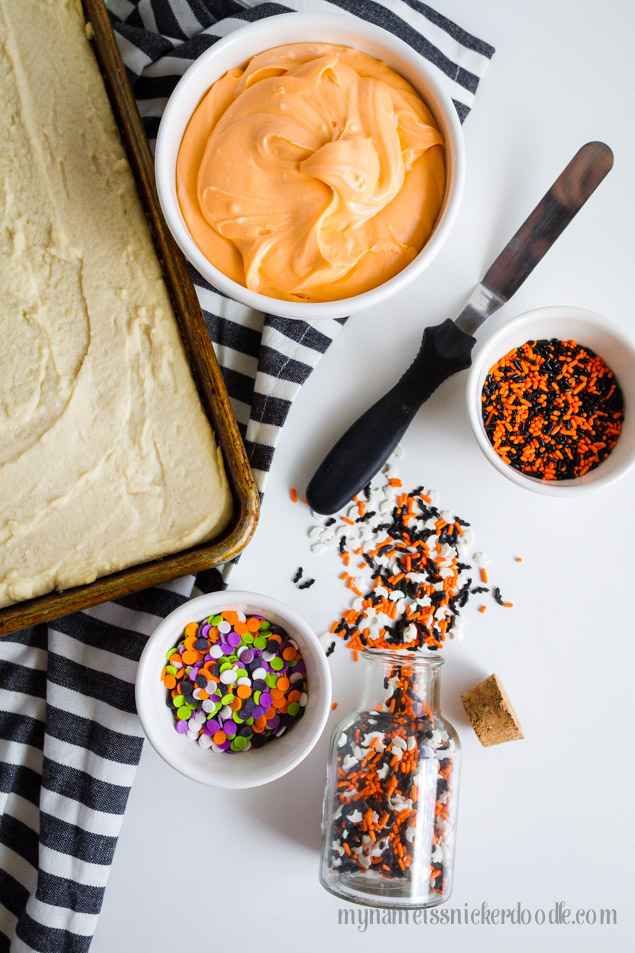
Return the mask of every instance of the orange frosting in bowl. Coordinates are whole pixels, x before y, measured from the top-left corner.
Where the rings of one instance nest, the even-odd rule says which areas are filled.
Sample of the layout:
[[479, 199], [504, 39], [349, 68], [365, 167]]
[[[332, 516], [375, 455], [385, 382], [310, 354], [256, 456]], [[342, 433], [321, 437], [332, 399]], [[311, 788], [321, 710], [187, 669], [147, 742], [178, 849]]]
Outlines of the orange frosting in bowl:
[[187, 227], [204, 256], [226, 276], [254, 291], [278, 299], [319, 302], [344, 298], [368, 291], [397, 274], [417, 256], [433, 230], [446, 191], [443, 141], [430, 111], [411, 85], [382, 62], [349, 47], [305, 43], [282, 46], [253, 57], [244, 69], [232, 69], [211, 86], [190, 119], [179, 150], [176, 172], [177, 195]]

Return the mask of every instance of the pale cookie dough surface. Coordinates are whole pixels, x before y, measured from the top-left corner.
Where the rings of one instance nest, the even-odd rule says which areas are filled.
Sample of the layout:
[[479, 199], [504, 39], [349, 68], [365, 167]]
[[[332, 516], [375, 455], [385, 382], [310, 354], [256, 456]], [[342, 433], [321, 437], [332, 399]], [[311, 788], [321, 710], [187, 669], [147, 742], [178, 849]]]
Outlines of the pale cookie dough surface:
[[194, 385], [149, 232], [101, 78], [77, 6], [70, 0], [0, 0], [0, 318], [0, 606], [85, 582], [115, 570], [179, 550], [216, 536], [229, 522], [233, 505], [219, 450]]

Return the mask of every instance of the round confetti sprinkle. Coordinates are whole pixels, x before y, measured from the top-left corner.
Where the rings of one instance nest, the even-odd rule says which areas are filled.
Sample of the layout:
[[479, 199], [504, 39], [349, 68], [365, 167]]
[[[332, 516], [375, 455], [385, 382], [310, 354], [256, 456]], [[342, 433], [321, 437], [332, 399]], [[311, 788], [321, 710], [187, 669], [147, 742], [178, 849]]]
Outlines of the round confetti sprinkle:
[[185, 626], [181, 640], [166, 653], [167, 664], [162, 670], [162, 680], [167, 691], [166, 703], [173, 713], [177, 732], [215, 753], [234, 753], [260, 747], [281, 734], [303, 715], [308, 698], [306, 671], [299, 648], [283, 629], [256, 615], [249, 616], [230, 610], [210, 617], [200, 623], [192, 621]]

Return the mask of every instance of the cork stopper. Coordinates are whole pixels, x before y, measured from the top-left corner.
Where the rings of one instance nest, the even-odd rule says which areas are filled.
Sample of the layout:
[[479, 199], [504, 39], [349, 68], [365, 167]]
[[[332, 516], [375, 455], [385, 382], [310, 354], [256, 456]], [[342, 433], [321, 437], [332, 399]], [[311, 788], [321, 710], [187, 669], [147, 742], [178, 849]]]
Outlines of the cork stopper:
[[503, 686], [496, 674], [492, 675], [461, 695], [463, 705], [469, 720], [482, 746], [489, 746], [505, 742], [524, 738], [520, 724]]

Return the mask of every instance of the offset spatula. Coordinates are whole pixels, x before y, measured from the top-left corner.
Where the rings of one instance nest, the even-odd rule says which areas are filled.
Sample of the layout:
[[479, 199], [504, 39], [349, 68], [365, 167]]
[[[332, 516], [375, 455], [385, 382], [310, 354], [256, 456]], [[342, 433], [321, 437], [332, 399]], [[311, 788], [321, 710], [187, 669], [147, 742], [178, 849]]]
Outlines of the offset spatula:
[[323, 514], [334, 513], [347, 503], [363, 488], [386, 461], [407, 429], [418, 409], [445, 379], [471, 364], [471, 354], [475, 341], [473, 334], [483, 322], [515, 293], [613, 166], [613, 152], [603, 142], [590, 142], [580, 149], [489, 269], [473, 293], [459, 317], [425, 329], [421, 347], [415, 359], [395, 386], [354, 422], [330, 451], [311, 480], [307, 489], [307, 501], [314, 510]]

